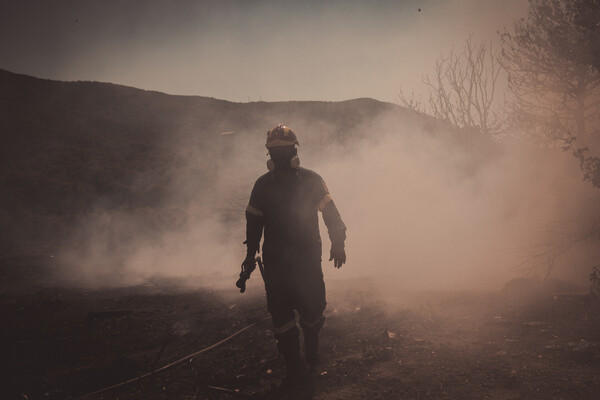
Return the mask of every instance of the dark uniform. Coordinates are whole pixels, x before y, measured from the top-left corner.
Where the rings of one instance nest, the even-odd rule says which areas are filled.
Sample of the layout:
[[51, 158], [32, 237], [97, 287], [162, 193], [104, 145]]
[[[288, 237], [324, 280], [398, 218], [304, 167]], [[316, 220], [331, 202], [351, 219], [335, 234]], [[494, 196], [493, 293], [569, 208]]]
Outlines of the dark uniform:
[[323, 312], [326, 305], [325, 290], [321, 265], [322, 244], [319, 232], [318, 212], [321, 211], [332, 243], [332, 247], [343, 248], [346, 228], [322, 178], [316, 172], [299, 167], [285, 172], [271, 171], [260, 177], [255, 183], [246, 212], [248, 254], [254, 254], [259, 248], [259, 243], [264, 229], [263, 257], [264, 263], [264, 278], [269, 312], [271, 313], [279, 350], [284, 356], [289, 371], [291, 364], [297, 363], [298, 329], [295, 322], [295, 310], [298, 312], [306, 343], [306, 357], [309, 364], [315, 365], [317, 360], [318, 334], [324, 322]]

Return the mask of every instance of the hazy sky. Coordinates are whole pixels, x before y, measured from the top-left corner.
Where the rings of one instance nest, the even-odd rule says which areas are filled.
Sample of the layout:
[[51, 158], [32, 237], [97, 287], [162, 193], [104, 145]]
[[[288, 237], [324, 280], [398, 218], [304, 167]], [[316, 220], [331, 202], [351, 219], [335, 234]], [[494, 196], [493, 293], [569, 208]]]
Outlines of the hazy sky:
[[321, 100], [342, 100], [364, 96], [395, 103], [401, 87], [408, 91], [419, 89], [422, 73], [431, 72], [440, 53], [449, 50], [455, 42], [459, 47], [470, 33], [477, 40], [496, 39], [496, 31], [512, 26], [513, 21], [526, 14], [526, 0], [377, 0], [369, 1], [347, 0], [255, 0], [192, 1], [128, 0], [83, 1], [79, 0], [23, 0], [0, 2], [0, 68], [49, 79], [106, 81], [169, 93], [208, 96], [234, 101]]

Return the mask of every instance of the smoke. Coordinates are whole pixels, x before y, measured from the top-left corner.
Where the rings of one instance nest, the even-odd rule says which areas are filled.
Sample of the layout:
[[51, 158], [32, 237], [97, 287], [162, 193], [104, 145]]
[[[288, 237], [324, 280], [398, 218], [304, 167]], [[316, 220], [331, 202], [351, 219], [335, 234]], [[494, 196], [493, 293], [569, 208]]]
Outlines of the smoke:
[[[324, 163], [320, 168], [349, 227], [347, 249], [349, 261], [343, 277], [371, 277], [391, 291], [406, 289], [448, 290], [455, 289], [487, 290], [500, 288], [505, 282], [516, 276], [538, 274], [584, 283], [598, 252], [591, 241], [579, 240], [591, 226], [590, 221], [599, 218], [591, 200], [599, 198], [591, 187], [583, 183], [571, 157], [557, 149], [540, 149], [516, 143], [480, 143], [472, 148], [478, 137], [474, 136], [457, 141], [401, 128], [389, 129], [381, 142], [337, 162]], [[326, 268], [328, 279], [342, 274]], [[438, 132], [449, 136], [456, 132]]]
[[[132, 208], [109, 206], [104, 202], [98, 202], [93, 212], [80, 219], [72, 233], [63, 240], [63, 247], [58, 256], [61, 261], [60, 279], [70, 284], [89, 286], [117, 286], [145, 284], [157, 279], [177, 278], [177, 285], [213, 287], [230, 281], [233, 271], [239, 268], [244, 231], [240, 218], [244, 215], [245, 204], [240, 192], [249, 193], [251, 186], [249, 174], [258, 169], [249, 167], [248, 155], [241, 158], [236, 155], [244, 146], [243, 141], [235, 142], [235, 137], [219, 137], [219, 132], [214, 133], [216, 140], [210, 140], [202, 146], [192, 146], [188, 141], [190, 135], [184, 135], [185, 140], [171, 143], [171, 148], [165, 147], [162, 151], [172, 154], [176, 166], [161, 172], [170, 176], [168, 187], [162, 189], [169, 195], [163, 198], [152, 192], [148, 193], [154, 206]], [[149, 175], [139, 179], [152, 180]]]
[[[340, 119], [309, 119], [289, 106], [273, 111], [249, 110], [241, 129], [229, 127], [225, 116], [209, 141], [192, 141], [192, 132], [181, 132], [166, 150], [178, 166], [162, 173], [170, 177], [165, 198], [147, 193], [156, 202], [141, 208], [118, 208], [99, 201], [94, 210], [81, 219], [61, 251], [62, 277], [77, 284], [120, 285], [146, 283], [158, 276], [176, 278], [194, 286], [232, 286], [244, 253], [244, 211], [254, 180], [265, 171], [264, 132], [278, 122], [289, 124], [299, 134], [301, 164], [322, 174], [348, 227], [348, 264], [335, 271], [327, 261], [329, 242], [323, 226], [324, 268], [327, 279], [374, 278], [386, 284], [392, 291], [398, 288], [496, 288], [515, 275], [547, 272], [582, 281], [597, 253], [593, 241], [583, 240], [598, 217], [593, 206], [599, 196], [583, 181], [572, 156], [554, 149], [537, 149], [521, 143], [498, 142], [410, 118], [399, 118], [400, 109], [374, 118], [366, 109], [351, 109]], [[8, 5], [0, 48], [8, 55], [5, 67], [46, 77], [116, 82], [178, 94], [199, 94], [235, 100], [258, 99], [342, 99], [366, 96], [393, 101], [401, 89], [419, 92], [422, 73], [431, 70], [439, 56], [471, 34], [479, 40], [493, 40], [497, 32], [526, 11], [526, 0], [499, 2], [474, 0], [379, 2], [374, 6], [363, 2], [245, 2], [233, 0], [212, 5], [187, 1], [178, 9], [153, 1], [140, 5], [85, 5], [78, 1], [60, 8], [47, 4], [32, 14], [29, 7]], [[344, 120], [360, 112], [371, 122], [352, 126]]]
[[[599, 198], [590, 185], [583, 183], [573, 157], [556, 149], [543, 149], [516, 142], [499, 143], [474, 133], [458, 131], [442, 124], [431, 125], [415, 117], [410, 118], [398, 107], [344, 133], [346, 139], [340, 140], [334, 124], [330, 125], [293, 116], [289, 123], [279, 114], [266, 115], [264, 119], [287, 123], [297, 132], [301, 143], [299, 153], [303, 166], [316, 171], [324, 178], [348, 228], [346, 248], [349, 262], [341, 269], [336, 271], [328, 261], [329, 239], [322, 225], [323, 269], [327, 280], [372, 279], [384, 290], [471, 289], [480, 290], [497, 289], [514, 276], [548, 273], [550, 266], [553, 276], [583, 283], [598, 252], [592, 240], [579, 240], [598, 216], [592, 204]], [[185, 140], [174, 144], [172, 150], [181, 157], [186, 170], [198, 171], [198, 181], [173, 176], [169, 197], [160, 208], [128, 210], [106, 210], [101, 207], [84, 221], [76, 235], [80, 243], [63, 253], [61, 260], [71, 281], [92, 285], [123, 285], [148, 283], [159, 277], [172, 279], [192, 287], [232, 288], [245, 254], [245, 229], [244, 212], [254, 180], [265, 172], [264, 134], [271, 126], [225, 135], [215, 134], [217, 151], [191, 147]]]

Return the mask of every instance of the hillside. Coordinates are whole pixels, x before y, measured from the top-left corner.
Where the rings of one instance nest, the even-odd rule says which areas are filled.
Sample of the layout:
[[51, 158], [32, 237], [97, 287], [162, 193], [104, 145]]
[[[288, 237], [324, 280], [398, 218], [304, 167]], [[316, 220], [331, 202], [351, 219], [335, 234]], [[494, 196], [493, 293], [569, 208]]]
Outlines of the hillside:
[[[598, 259], [597, 236], [586, 236], [590, 222], [598, 221], [597, 194], [582, 178], [571, 154], [514, 143], [499, 143], [394, 105], [368, 99], [328, 102], [235, 103], [203, 97], [175, 96], [105, 83], [49, 81], [0, 71], [0, 223], [0, 317], [7, 327], [0, 332], [4, 364], [0, 364], [3, 391], [13, 398], [73, 398], [153, 371], [151, 378], [104, 391], [88, 398], [222, 398], [233, 395], [257, 399], [281, 399], [282, 362], [276, 352], [259, 273], [254, 274], [244, 295], [233, 289], [244, 254], [244, 210], [254, 179], [265, 171], [264, 133], [279, 121], [293, 127], [299, 137], [301, 163], [319, 172], [326, 180], [348, 228], [348, 263], [338, 270], [323, 256], [323, 269], [327, 286], [327, 321], [322, 339], [322, 366], [306, 386], [306, 399], [410, 398], [537, 398], [596, 399], [600, 385], [598, 369], [600, 357], [598, 304], [582, 294], [589, 286], [590, 265]], [[551, 289], [532, 277], [513, 279], [501, 291], [486, 293], [486, 289], [500, 286], [516, 273], [541, 272], [583, 283], [581, 287], [557, 279]], [[222, 340], [242, 328], [246, 331], [225, 344]], [[218, 341], [224, 344], [199, 355]], [[324, 256], [329, 243], [323, 231]]]
[[[436, 126], [437, 121], [420, 117], [401, 107], [368, 99], [358, 99], [340, 102], [275, 102], [236, 103], [199, 96], [176, 96], [107, 83], [89, 82], [63, 82], [40, 79], [0, 70], [0, 131], [2, 135], [0, 185], [0, 217], [5, 227], [1, 240], [4, 250], [42, 246], [56, 246], [70, 229], [86, 215], [100, 207], [105, 210], [161, 209], [162, 223], [174, 220], [172, 208], [196, 200], [200, 192], [205, 193], [215, 186], [216, 172], [232, 156], [239, 157], [240, 142], [256, 148], [260, 154], [264, 133], [276, 123], [283, 122], [293, 127], [301, 136], [302, 150], [310, 149], [313, 157], [332, 143], [347, 145], [365, 137], [373, 141], [382, 133], [378, 121], [385, 120], [387, 126], [412, 124]], [[172, 184], [174, 180], [187, 190], [178, 193], [177, 200], [173, 203]], [[139, 218], [149, 219], [147, 212]], [[219, 135], [223, 132], [235, 132], [229, 135]]]

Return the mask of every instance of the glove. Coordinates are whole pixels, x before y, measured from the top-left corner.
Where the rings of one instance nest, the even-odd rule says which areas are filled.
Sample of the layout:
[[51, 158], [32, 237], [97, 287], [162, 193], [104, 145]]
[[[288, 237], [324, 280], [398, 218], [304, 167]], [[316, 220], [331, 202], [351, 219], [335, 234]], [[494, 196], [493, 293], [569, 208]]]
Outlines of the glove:
[[242, 264], [244, 268], [244, 270], [248, 270], [253, 271], [255, 267], [256, 263], [256, 259], [255, 255], [248, 253]]
[[256, 259], [253, 255], [248, 254], [245, 259], [242, 263], [241, 270], [238, 281], [236, 282], [236, 286], [239, 288], [241, 293], [244, 293], [246, 289], [246, 282], [250, 277], [251, 274], [255, 268], [256, 264]]
[[341, 268], [341, 267], [346, 261], [346, 256], [345, 249], [344, 247], [336, 246], [332, 246], [331, 248], [329, 261], [334, 261], [334, 267], [337, 268]]

